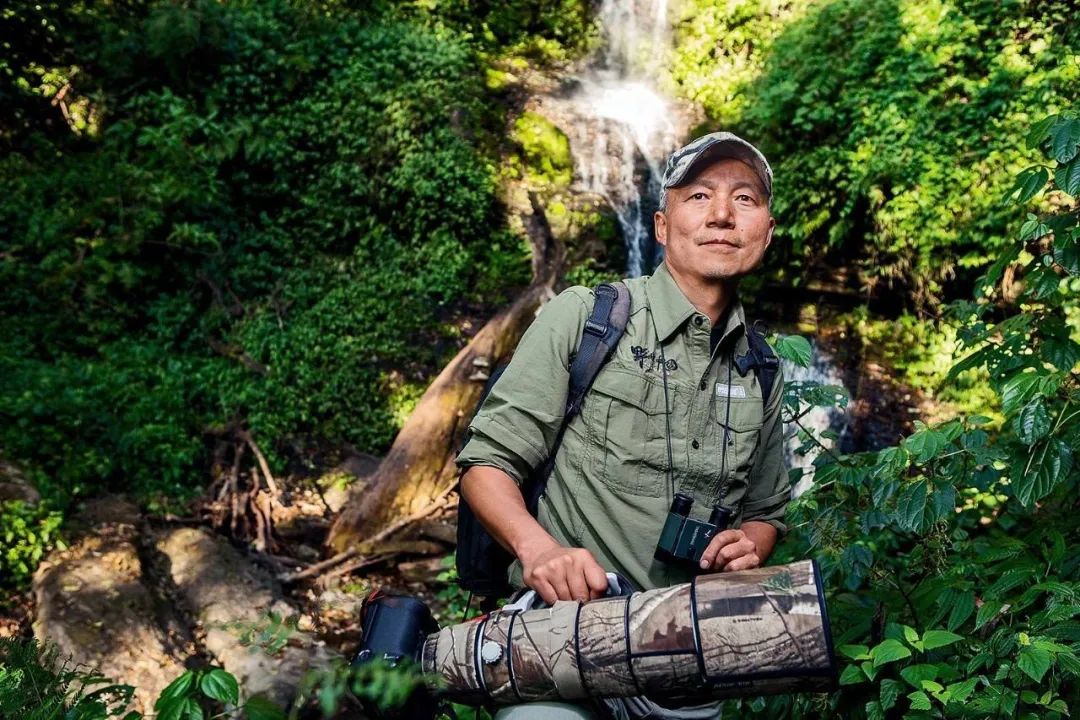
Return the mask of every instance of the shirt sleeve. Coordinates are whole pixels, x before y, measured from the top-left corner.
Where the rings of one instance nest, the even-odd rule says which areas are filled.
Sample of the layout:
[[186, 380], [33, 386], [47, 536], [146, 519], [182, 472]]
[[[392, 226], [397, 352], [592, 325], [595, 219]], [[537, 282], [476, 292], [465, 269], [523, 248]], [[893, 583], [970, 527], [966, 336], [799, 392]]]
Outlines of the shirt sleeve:
[[463, 469], [477, 465], [494, 466], [504, 471], [520, 485], [530, 473], [547, 459], [563, 419], [569, 387], [569, 365], [578, 345], [593, 301], [591, 290], [575, 286], [565, 291], [545, 305], [523, 336], [509, 364], [494, 385], [469, 426], [469, 438], [456, 459], [457, 465]]
[[784, 379], [782, 370], [778, 370], [769, 400], [766, 406], [761, 434], [761, 447], [751, 472], [750, 483], [743, 508], [743, 523], [749, 520], [766, 522], [775, 527], [781, 537], [788, 531], [783, 519], [790, 497], [790, 483], [784, 457], [784, 438], [781, 414], [784, 391]]

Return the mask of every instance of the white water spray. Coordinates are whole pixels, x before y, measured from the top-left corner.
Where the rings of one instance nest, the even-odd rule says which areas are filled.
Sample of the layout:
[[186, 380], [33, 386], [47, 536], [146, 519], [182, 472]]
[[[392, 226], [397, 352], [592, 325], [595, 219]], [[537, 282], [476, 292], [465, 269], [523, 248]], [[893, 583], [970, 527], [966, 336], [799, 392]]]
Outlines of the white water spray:
[[655, 79], [669, 49], [670, 38], [667, 17], [667, 0], [604, 0], [598, 13], [605, 40], [602, 49], [590, 60], [568, 100], [574, 120], [568, 128], [579, 188], [603, 197], [617, 215], [627, 249], [627, 275], [636, 276], [652, 271], [656, 259], [652, 233], [652, 212], [655, 208], [664, 159], [678, 146], [681, 133], [673, 119], [673, 109], [657, 89]]

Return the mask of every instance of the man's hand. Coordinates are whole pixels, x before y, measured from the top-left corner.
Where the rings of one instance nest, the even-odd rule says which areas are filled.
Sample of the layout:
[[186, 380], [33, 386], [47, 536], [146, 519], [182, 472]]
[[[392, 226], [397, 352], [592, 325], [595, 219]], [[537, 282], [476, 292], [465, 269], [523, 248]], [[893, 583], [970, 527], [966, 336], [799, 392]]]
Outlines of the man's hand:
[[588, 550], [577, 548], [567, 548], [554, 544], [536, 553], [522, 556], [523, 578], [526, 585], [537, 591], [546, 603], [552, 604], [557, 600], [575, 600], [583, 602], [601, 597], [607, 592], [608, 583], [605, 571]]
[[732, 571], [749, 569], [758, 567], [762, 564], [763, 560], [760, 556], [757, 543], [752, 539], [741, 529], [728, 529], [714, 536], [705, 550], [700, 561], [700, 566], [703, 570], [722, 571]]

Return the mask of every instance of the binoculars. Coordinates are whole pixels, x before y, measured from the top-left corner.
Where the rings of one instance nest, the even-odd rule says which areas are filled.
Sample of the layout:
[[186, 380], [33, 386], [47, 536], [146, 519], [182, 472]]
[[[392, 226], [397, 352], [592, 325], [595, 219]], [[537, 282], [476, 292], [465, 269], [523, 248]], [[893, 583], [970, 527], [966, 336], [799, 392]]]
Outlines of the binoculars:
[[698, 567], [704, 550], [715, 535], [727, 527], [732, 514], [732, 510], [717, 503], [713, 508], [708, 523], [689, 517], [693, 502], [693, 497], [681, 492], [675, 495], [656, 547], [654, 558], [666, 563], [692, 565]]

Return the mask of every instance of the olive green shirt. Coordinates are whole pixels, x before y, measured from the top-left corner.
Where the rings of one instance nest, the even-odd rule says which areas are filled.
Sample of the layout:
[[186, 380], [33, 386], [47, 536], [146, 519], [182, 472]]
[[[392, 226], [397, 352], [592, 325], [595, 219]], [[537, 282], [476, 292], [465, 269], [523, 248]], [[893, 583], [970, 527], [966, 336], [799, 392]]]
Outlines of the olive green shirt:
[[[748, 352], [743, 308], [735, 300], [722, 321], [721, 340], [710, 351], [711, 322], [689, 302], [663, 263], [653, 276], [625, 280], [632, 300], [628, 324], [612, 358], [603, 366], [583, 402], [580, 415], [569, 422], [539, 509], [538, 522], [563, 546], [588, 548], [606, 570], [619, 572], [643, 589], [688, 581], [693, 571], [654, 560], [653, 552], [672, 499], [668, 457], [668, 432], [676, 490], [694, 496], [693, 516], [706, 520], [717, 499], [734, 510], [731, 527], [747, 520], [765, 521], [784, 533], [782, 518], [791, 493], [784, 463], [781, 406], [784, 378], [778, 374], [769, 399], [763, 404], [756, 372], [741, 376], [731, 360]], [[560, 427], [568, 394], [569, 368], [594, 301], [591, 289], [573, 286], [548, 303], [525, 333], [511, 361], [471, 423], [469, 440], [456, 459], [461, 468], [482, 464], [499, 468], [521, 484], [531, 471], [545, 462]], [[511, 569], [511, 583], [521, 586], [521, 568], [517, 562]], [[666, 393], [662, 368], [667, 367]]]

